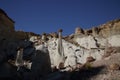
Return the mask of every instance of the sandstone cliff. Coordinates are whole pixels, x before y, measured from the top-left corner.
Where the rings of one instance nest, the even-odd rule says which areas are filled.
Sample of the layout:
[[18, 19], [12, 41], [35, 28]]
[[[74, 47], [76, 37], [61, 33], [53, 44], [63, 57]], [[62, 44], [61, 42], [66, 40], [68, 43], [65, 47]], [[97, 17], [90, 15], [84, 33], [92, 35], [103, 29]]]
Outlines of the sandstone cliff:
[[0, 10], [0, 35], [1, 37], [6, 36], [7, 37], [11, 36], [11, 33], [14, 33], [15, 29], [14, 31], [14, 21], [10, 18], [9, 18], [5, 12], [1, 9]]

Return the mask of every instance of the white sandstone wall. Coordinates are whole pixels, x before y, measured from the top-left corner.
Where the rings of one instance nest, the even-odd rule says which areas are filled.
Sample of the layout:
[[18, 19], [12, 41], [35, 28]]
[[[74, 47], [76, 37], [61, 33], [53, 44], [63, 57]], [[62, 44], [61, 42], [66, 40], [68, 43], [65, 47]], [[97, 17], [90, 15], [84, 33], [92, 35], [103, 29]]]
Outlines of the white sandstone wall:
[[[104, 52], [104, 50], [98, 50], [84, 49], [80, 47], [78, 47], [75, 45], [68, 42], [64, 40], [63, 39], [63, 43], [64, 53], [65, 57], [67, 57], [65, 61], [65, 66], [70, 66], [68, 65], [72, 66], [76, 65], [78, 63], [85, 63], [86, 62], [86, 58], [89, 56], [93, 56], [96, 60], [100, 60]], [[49, 40], [48, 44], [48, 48], [50, 55], [52, 65], [57, 66], [56, 64], [58, 63], [59, 58], [56, 58], [56, 57], [58, 53], [57, 48], [58, 42], [57, 44], [58, 39], [52, 39], [50, 40]], [[91, 45], [94, 47], [96, 47], [95, 42], [94, 40], [93, 43], [92, 42], [90, 46], [89, 44], [89, 49]], [[81, 39], [78, 39], [79, 42]], [[92, 39], [91, 36], [90, 38]]]
[[[104, 49], [100, 49], [102, 48], [98, 47], [98, 43], [101, 46], [105, 47], [108, 43], [112, 46], [119, 46], [120, 44], [120, 35], [114, 35], [116, 36], [112, 36], [106, 39], [101, 37], [101, 38], [99, 37], [87, 36], [80, 38], [76, 38], [75, 41], [79, 43], [77, 44], [80, 44], [80, 46], [78, 47], [75, 45], [64, 40], [62, 40], [63, 44], [64, 56], [66, 58], [65, 63], [64, 62], [65, 67], [70, 66], [74, 66], [78, 63], [84, 63], [82, 64], [86, 63], [86, 58], [90, 56], [91, 56], [97, 60], [101, 60], [104, 53]], [[60, 58], [61, 59], [58, 52], [58, 38], [51, 38], [45, 45], [49, 52], [51, 62], [51, 66], [57, 66], [57, 68], [60, 62]], [[41, 50], [40, 46], [38, 44], [36, 47], [37, 51], [39, 49]], [[33, 43], [36, 39], [34, 40], [32, 37], [31, 42], [33, 39]], [[43, 50], [44, 50], [42, 46], [41, 46]], [[80, 47], [81, 46], [83, 47]]]

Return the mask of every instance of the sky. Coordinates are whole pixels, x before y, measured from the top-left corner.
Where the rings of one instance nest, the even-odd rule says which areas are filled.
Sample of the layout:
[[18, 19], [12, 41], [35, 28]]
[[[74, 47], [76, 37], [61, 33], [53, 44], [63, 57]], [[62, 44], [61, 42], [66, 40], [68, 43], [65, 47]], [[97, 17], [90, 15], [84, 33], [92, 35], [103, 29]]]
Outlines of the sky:
[[120, 18], [120, 0], [0, 0], [0, 8], [4, 10], [8, 15], [11, 18], [15, 21], [15, 29], [17, 30], [21, 30], [29, 32], [33, 32], [39, 34], [46, 33], [57, 32], [59, 28], [60, 29], [63, 29], [63, 35], [68, 35], [74, 33], [76, 27], [80, 27], [84, 29], [89, 29], [105, 23], [112, 20]]

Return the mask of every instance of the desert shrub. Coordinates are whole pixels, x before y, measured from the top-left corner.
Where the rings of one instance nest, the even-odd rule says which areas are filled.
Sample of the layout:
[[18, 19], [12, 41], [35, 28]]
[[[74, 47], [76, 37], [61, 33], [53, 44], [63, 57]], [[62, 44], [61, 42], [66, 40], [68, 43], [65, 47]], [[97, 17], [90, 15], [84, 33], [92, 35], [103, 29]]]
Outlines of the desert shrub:
[[92, 69], [92, 64], [88, 62], [86, 64], [85, 62], [84, 68], [90, 70], [88, 69]]

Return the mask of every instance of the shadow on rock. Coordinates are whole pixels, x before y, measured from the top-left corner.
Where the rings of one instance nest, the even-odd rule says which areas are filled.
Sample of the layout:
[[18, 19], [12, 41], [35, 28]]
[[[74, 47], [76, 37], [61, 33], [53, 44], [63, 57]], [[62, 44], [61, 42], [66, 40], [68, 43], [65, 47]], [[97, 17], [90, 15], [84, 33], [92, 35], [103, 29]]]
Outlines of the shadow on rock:
[[89, 79], [96, 75], [100, 73], [103, 68], [106, 68], [103, 66], [99, 66], [101, 67], [95, 67], [88, 69], [82, 69], [78, 71], [71, 72], [70, 74], [71, 76], [70, 75], [70, 80], [91, 80]]

